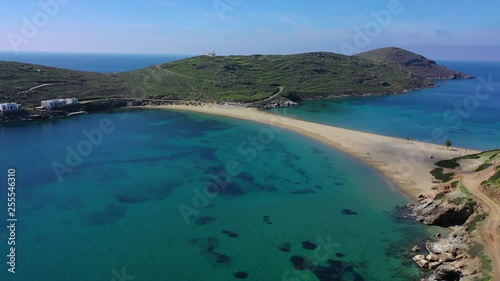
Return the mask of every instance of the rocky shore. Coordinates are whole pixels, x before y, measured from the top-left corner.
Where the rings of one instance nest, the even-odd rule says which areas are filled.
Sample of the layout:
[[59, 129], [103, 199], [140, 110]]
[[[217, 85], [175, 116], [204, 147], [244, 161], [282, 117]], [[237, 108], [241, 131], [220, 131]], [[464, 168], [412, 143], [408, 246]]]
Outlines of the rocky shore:
[[481, 260], [478, 256], [477, 247], [481, 242], [473, 233], [477, 223], [480, 219], [482, 215], [481, 207], [475, 202], [471, 200], [453, 200], [446, 196], [437, 196], [432, 199], [422, 194], [418, 197], [419, 203], [407, 205], [412, 211], [414, 216], [418, 221], [428, 225], [443, 227], [443, 234], [439, 233], [432, 241], [427, 241], [424, 249], [418, 246], [414, 246], [411, 251], [415, 253], [413, 260], [420, 268], [427, 269], [429, 272], [429, 276], [421, 281], [434, 281], [479, 280], [484, 276], [482, 268]]

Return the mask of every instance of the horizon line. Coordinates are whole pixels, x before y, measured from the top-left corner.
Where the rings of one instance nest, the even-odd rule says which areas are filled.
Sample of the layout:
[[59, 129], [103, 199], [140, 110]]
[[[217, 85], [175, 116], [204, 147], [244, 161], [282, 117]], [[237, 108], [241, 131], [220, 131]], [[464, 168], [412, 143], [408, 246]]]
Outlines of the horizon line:
[[[185, 56], [188, 58], [206, 55], [204, 54], [186, 54], [174, 53], [170, 54], [168, 53], [133, 53], [119, 52], [115, 53], [111, 52], [83, 52], [75, 51], [77, 52], [61, 51], [22, 51], [4, 50], [0, 50], [0, 54], [4, 53], [11, 54], [52, 54], [75, 55], [120, 55], [143, 56]], [[312, 53], [326, 53], [337, 54], [347, 56], [355, 56], [359, 54], [349, 55], [327, 51], [309, 51], [307, 52], [298, 53], [276, 54], [262, 54], [257, 53], [253, 54], [230, 54], [216, 55], [220, 57], [231, 56], [251, 56], [255, 55], [270, 56], [275, 55], [279, 56], [296, 55]], [[463, 59], [443, 59], [428, 57], [430, 59], [439, 61], [462, 62], [500, 62], [500, 59], [480, 60], [461, 58]], [[0, 61], [4, 61], [1, 59], [0, 57]]]

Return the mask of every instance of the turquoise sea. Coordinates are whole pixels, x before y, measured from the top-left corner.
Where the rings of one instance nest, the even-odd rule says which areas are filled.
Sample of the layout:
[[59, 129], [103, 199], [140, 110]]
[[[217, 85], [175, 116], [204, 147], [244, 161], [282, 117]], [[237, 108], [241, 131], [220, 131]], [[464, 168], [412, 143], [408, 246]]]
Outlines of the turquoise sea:
[[[310, 271], [294, 271], [292, 257], [307, 257], [318, 266], [316, 273], [332, 271], [344, 280], [407, 280], [419, 276], [419, 272], [408, 260], [408, 249], [426, 235], [425, 229], [411, 220], [395, 218], [395, 207], [407, 204], [407, 200], [374, 171], [348, 156], [317, 142], [287, 131], [278, 132], [261, 144], [262, 151], [238, 153], [240, 145], [258, 134], [263, 125], [237, 120], [165, 111], [136, 111], [126, 115], [122, 112], [97, 114], [37, 124], [1, 127], [2, 157], [2, 170], [12, 167], [17, 170], [17, 215], [19, 219], [17, 231], [17, 272], [14, 280], [119, 280], [113, 275], [123, 269], [137, 280], [236, 280], [234, 274], [241, 271], [249, 274], [246, 280], [293, 280], [302, 274], [310, 276], [300, 280], [312, 280]], [[100, 127], [100, 122], [110, 122], [113, 132], [103, 134], [102, 141], [89, 150], [81, 145], [86, 138], [82, 130], [90, 132]], [[69, 167], [60, 183], [53, 169], [54, 161]], [[240, 172], [228, 179], [218, 175], [236, 162]], [[67, 162], [68, 150], [83, 150], [81, 163], [71, 157]], [[219, 178], [224, 186], [217, 192], [214, 177]], [[209, 191], [209, 198], [195, 195]], [[279, 249], [280, 245], [291, 249], [287, 252]], [[179, 208], [186, 211], [187, 223]], [[3, 240], [1, 252], [7, 251]], [[4, 263], [1, 276], [6, 277]], [[310, 251], [303, 247], [319, 247]], [[6, 212], [2, 209], [2, 222]]]
[[[375, 171], [349, 156], [318, 142], [288, 131], [274, 131], [265, 125], [244, 121], [198, 114], [167, 111], [137, 110], [102, 113], [38, 123], [1, 125], [0, 133], [0, 182], [7, 183], [7, 169], [16, 169], [16, 275], [7, 272], [7, 204], [0, 204], [0, 267], [0, 280], [93, 280], [118, 281], [165, 280], [169, 281], [214, 280], [418, 280], [423, 274], [411, 261], [410, 248], [430, 235], [431, 230], [406, 217], [402, 207], [410, 201]], [[300, 107], [281, 113], [298, 118], [315, 118], [322, 122], [331, 122], [333, 113], [300, 111]], [[410, 115], [408, 126], [421, 121], [417, 104], [405, 111]], [[92, 67], [108, 73], [110, 66], [97, 59]], [[354, 110], [356, 100], [362, 107], [368, 105], [356, 99], [345, 99], [346, 108]], [[1, 202], [7, 202], [7, 184], [0, 196]], [[412, 94], [394, 97], [394, 104]], [[259, 140], [258, 135], [264, 130], [271, 133]], [[140, 67], [162, 62], [146, 61]], [[469, 130], [480, 130], [475, 126], [463, 125]], [[326, 101], [328, 107], [340, 100]], [[386, 133], [381, 125], [375, 132]], [[347, 128], [357, 123], [345, 121]], [[316, 107], [305, 103], [305, 108]]]
[[[486, 150], [500, 147], [500, 62], [459, 62], [446, 61], [437, 63], [450, 68], [477, 77], [471, 80], [455, 80], [437, 81], [438, 88], [421, 90], [402, 95], [367, 97], [351, 97], [323, 100], [302, 102], [301, 106], [288, 109], [287, 113], [296, 118], [351, 129], [403, 138], [409, 137], [415, 140], [423, 140], [442, 145], [448, 138], [455, 145], [459, 147]], [[280, 108], [274, 112], [283, 112]]]

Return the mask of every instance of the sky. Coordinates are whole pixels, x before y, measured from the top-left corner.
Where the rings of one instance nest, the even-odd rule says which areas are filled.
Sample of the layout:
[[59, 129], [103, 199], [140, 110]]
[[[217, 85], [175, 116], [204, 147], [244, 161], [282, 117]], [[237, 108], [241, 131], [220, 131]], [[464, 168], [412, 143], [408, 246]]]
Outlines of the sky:
[[222, 55], [239, 54], [287, 54], [320, 51], [353, 54], [377, 48], [393, 46], [404, 48], [437, 60], [500, 60], [500, 0], [443, 0], [439, 1], [419, 0], [215, 0], [2, 0], [0, 7], [0, 51], [80, 52], [98, 53], [203, 54], [212, 51]]

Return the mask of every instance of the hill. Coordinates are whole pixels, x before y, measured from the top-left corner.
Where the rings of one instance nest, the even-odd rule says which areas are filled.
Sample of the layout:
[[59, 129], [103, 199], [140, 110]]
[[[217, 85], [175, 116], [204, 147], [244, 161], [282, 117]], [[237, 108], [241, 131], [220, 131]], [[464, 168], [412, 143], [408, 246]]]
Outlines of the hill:
[[31, 64], [10, 62], [0, 62], [0, 102], [7, 101], [16, 101], [30, 104], [48, 98], [62, 98], [66, 97], [93, 98], [121, 96], [124, 91], [128, 91], [127, 87], [123, 85], [123, 79], [111, 74], [106, 74], [76, 71]]
[[356, 56], [374, 61], [374, 62], [385, 63], [389, 63], [398, 66], [407, 71], [427, 79], [469, 79], [474, 77], [466, 75], [463, 73], [451, 70], [437, 64], [436, 62], [425, 57], [403, 49], [394, 47], [390, 47], [388, 48], [383, 48], [361, 53]]
[[55, 98], [76, 97], [82, 100], [90, 100], [108, 98], [162, 99], [169, 100], [220, 101], [242, 102], [247, 103], [287, 98], [295, 101], [344, 95], [389, 94], [401, 93], [420, 88], [433, 87], [431, 82], [414, 73], [404, 70], [399, 66], [387, 61], [368, 59], [361, 56], [346, 56], [332, 53], [318, 52], [292, 55], [221, 56], [217, 57], [199, 56], [133, 71], [113, 74], [106, 74], [76, 71], [22, 63], [0, 62], [0, 102], [13, 101], [29, 106], [38, 105], [41, 100]]

